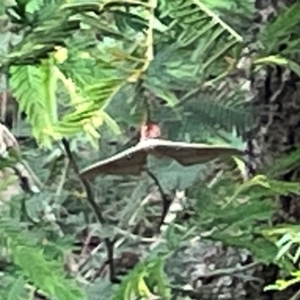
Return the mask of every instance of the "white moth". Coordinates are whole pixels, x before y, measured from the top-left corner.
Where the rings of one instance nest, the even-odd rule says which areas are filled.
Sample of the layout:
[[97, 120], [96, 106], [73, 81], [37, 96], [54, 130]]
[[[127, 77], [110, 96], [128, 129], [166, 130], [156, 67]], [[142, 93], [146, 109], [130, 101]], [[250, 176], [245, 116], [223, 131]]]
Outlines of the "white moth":
[[244, 155], [243, 151], [236, 148], [222, 145], [211, 145], [196, 143], [176, 142], [167, 140], [155, 139], [150, 138], [150, 139], [141, 140], [137, 145], [118, 153], [107, 159], [102, 160], [82, 170], [80, 175], [86, 178], [91, 178], [101, 174], [112, 175], [140, 175], [145, 169], [147, 162], [147, 156], [152, 155], [158, 158], [168, 157], [173, 159], [183, 166], [189, 166], [202, 163], [206, 163], [214, 159], [228, 157], [235, 155]]

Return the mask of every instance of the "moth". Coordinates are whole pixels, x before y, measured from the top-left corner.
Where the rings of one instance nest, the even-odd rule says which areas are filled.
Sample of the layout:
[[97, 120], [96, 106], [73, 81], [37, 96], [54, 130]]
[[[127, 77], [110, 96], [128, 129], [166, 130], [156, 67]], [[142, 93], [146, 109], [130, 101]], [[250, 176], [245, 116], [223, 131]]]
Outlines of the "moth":
[[85, 178], [92, 178], [101, 174], [114, 175], [139, 175], [146, 170], [147, 160], [148, 155], [152, 155], [158, 158], [168, 157], [173, 159], [183, 166], [189, 166], [197, 164], [206, 163], [214, 159], [228, 157], [236, 155], [243, 155], [244, 151], [238, 149], [233, 147], [229, 147], [218, 145], [211, 145], [196, 143], [177, 142], [153, 138], [141, 139], [138, 144], [115, 155], [107, 159], [102, 160], [82, 170], [80, 174]]

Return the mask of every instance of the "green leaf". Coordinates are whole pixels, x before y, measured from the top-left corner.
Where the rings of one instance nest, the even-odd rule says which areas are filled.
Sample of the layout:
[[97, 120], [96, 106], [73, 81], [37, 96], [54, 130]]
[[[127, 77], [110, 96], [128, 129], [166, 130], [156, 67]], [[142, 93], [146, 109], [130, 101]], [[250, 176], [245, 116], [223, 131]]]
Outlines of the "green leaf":
[[46, 135], [44, 130], [52, 128], [53, 123], [57, 120], [56, 98], [55, 96], [56, 88], [55, 84], [56, 80], [53, 76], [51, 69], [52, 67], [46, 63], [42, 67], [31, 66], [11, 67], [10, 70], [11, 75], [9, 84], [12, 90], [13, 95], [18, 102], [22, 111], [26, 113], [27, 119], [32, 126], [32, 132], [37, 141], [48, 148], [51, 143], [50, 136]]
[[278, 55], [270, 56], [257, 59], [253, 63], [258, 65], [265, 64], [273, 64], [286, 67], [292, 71], [299, 77], [300, 77], [300, 65], [295, 62], [291, 60]]
[[32, 282], [34, 286], [50, 296], [55, 297], [61, 300], [84, 300], [82, 292], [75, 282], [69, 279], [67, 279], [63, 267], [62, 261], [58, 260], [54, 261], [48, 259], [46, 255], [43, 253], [43, 249], [35, 244], [36, 238], [29, 233], [27, 237], [23, 232], [19, 230], [19, 225], [6, 218], [2, 218], [0, 222], [0, 230], [1, 238], [6, 240], [6, 241], [10, 247], [11, 254], [13, 262], [19, 267], [23, 275], [27, 277]]
[[44, 0], [28, 0], [26, 6], [26, 12], [31, 13], [31, 14], [40, 9], [44, 3]]
[[25, 282], [22, 275], [20, 277], [16, 279], [16, 280], [12, 285], [8, 291], [6, 300], [17, 300], [25, 298], [27, 293], [26, 294], [25, 287]]

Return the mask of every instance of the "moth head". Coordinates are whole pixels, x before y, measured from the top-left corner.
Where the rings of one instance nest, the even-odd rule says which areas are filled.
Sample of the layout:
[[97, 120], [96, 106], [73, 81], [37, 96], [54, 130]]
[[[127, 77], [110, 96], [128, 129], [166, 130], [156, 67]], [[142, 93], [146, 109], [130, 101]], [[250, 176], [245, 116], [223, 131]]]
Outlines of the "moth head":
[[140, 131], [140, 140], [151, 139], [155, 138], [159, 138], [161, 135], [161, 131], [159, 125], [156, 123], [149, 122], [147, 123], [142, 124]]

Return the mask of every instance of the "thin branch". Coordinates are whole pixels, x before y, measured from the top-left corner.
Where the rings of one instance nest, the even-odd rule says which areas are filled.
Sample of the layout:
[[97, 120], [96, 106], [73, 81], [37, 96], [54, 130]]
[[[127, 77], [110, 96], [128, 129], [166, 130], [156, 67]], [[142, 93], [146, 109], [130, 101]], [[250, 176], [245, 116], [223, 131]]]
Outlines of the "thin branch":
[[298, 300], [300, 297], [300, 290], [299, 290], [288, 300]]
[[102, 215], [101, 211], [97, 204], [95, 200], [95, 197], [91, 186], [89, 182], [84, 178], [80, 175], [80, 172], [77, 164], [75, 160], [69, 145], [69, 143], [66, 139], [62, 139], [62, 143], [64, 147], [67, 156], [69, 160], [70, 164], [85, 190], [88, 202], [92, 208], [95, 214], [97, 219], [100, 224], [104, 224], [105, 223], [105, 219]]
[[[104, 218], [95, 200], [95, 197], [91, 186], [89, 182], [84, 178], [80, 175], [80, 171], [72, 153], [68, 142], [66, 139], [62, 139], [62, 143], [71, 166], [81, 182], [85, 190], [87, 196], [87, 200], [92, 208], [97, 218], [98, 222], [102, 225], [106, 223]], [[107, 260], [109, 265], [110, 275], [110, 281], [113, 283], [118, 283], [118, 279], [116, 278], [114, 266], [114, 245], [116, 241], [116, 238], [111, 240], [110, 238], [104, 238], [103, 240], [106, 247], [107, 253]]]
[[202, 275], [197, 278], [197, 280], [201, 280], [210, 278], [214, 278], [229, 275], [233, 275], [237, 273], [245, 272], [246, 271], [254, 268], [262, 264], [259, 262], [254, 262], [243, 266], [239, 266], [231, 268], [222, 269], [218, 269], [209, 273], [205, 274]]
[[56, 193], [56, 195], [60, 195], [63, 189], [69, 168], [70, 161], [68, 160], [70, 159], [65, 159], [65, 163], [64, 168], [62, 172], [61, 179], [58, 186]]
[[90, 253], [88, 257], [85, 259], [84, 260], [84, 261], [80, 263], [78, 269], [79, 273], [77, 274], [77, 278], [78, 276], [83, 269], [90, 261], [98, 252], [101, 247], [102, 247], [102, 243], [100, 242]]
[[150, 178], [154, 181], [155, 185], [157, 186], [162, 198], [162, 213], [158, 228], [160, 229], [161, 226], [164, 222], [166, 216], [169, 210], [170, 206], [172, 202], [172, 199], [170, 199], [169, 195], [166, 194], [163, 189], [159, 181], [155, 175], [148, 169], [146, 169], [146, 172]]
[[109, 278], [111, 283], [120, 283], [120, 281], [117, 277], [115, 272], [114, 255], [114, 245], [116, 240], [110, 241], [109, 239], [105, 239], [104, 241], [106, 246], [107, 254], [107, 263], [109, 267], [109, 272], [110, 278]]

